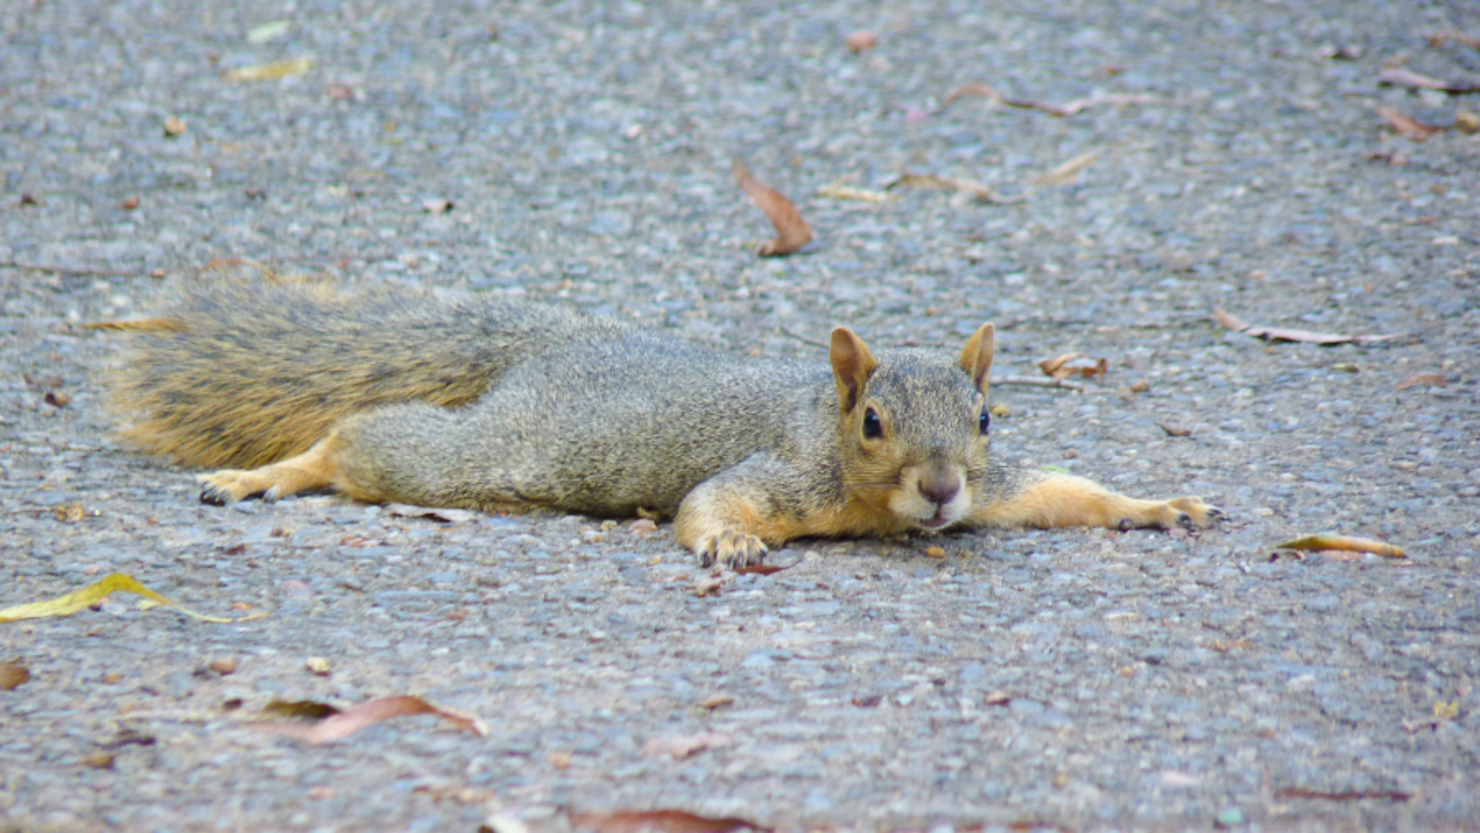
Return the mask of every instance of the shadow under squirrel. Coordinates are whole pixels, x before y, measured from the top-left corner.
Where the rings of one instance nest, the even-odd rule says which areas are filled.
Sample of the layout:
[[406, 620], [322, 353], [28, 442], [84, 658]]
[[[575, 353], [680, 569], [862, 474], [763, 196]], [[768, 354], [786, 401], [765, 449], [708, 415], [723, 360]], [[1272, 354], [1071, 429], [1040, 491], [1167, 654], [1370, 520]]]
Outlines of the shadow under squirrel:
[[995, 330], [985, 323], [957, 356], [918, 348], [871, 351], [855, 333], [841, 326], [831, 334], [830, 362], [732, 356], [624, 322], [549, 305], [476, 297], [453, 301], [383, 289], [346, 296], [321, 283], [204, 278], [182, 288], [160, 316], [135, 325], [132, 348], [112, 377], [113, 408], [127, 420], [123, 438], [138, 448], [193, 467], [231, 467], [201, 477], [203, 502], [226, 503], [261, 494], [267, 500], [330, 486], [359, 500], [502, 511], [542, 508], [607, 516], [674, 516], [677, 538], [705, 565], [759, 564], [770, 547], [804, 536], [849, 537], [957, 527], [1191, 527], [1209, 524], [1221, 513], [1194, 496], [1157, 501], [1129, 498], [1084, 478], [1001, 464], [989, 458], [987, 393]]

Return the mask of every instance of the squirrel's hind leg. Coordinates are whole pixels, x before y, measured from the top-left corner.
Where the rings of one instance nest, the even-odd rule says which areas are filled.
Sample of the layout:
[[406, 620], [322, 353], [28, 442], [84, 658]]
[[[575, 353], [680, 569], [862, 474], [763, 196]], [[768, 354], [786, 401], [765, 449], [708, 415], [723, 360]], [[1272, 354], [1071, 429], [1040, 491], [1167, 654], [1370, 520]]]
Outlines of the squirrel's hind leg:
[[222, 470], [196, 477], [201, 484], [201, 502], [221, 505], [232, 503], [258, 494], [269, 502], [301, 492], [335, 485], [339, 479], [339, 462], [340, 442], [336, 433], [331, 433], [329, 437], [316, 443], [306, 452], [276, 463], [249, 470]]

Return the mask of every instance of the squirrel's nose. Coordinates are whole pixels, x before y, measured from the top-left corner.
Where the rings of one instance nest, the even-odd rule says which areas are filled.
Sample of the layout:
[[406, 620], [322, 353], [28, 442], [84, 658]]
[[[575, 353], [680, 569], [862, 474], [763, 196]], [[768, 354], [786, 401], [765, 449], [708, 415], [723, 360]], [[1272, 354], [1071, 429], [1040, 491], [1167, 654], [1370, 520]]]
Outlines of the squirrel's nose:
[[953, 471], [930, 471], [921, 477], [918, 484], [919, 491], [926, 499], [938, 505], [944, 505], [954, 499], [960, 490], [961, 484], [958, 474]]

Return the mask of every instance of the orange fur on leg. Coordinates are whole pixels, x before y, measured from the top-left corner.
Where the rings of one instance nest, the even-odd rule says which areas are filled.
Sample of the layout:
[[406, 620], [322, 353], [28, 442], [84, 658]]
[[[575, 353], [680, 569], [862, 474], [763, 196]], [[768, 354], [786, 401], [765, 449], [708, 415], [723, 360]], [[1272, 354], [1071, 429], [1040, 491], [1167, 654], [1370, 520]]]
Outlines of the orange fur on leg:
[[[340, 443], [336, 435], [331, 436], [314, 444], [308, 451], [280, 462], [248, 470], [222, 470], [196, 477], [202, 485], [201, 500], [208, 503], [229, 504], [260, 493], [268, 502], [304, 491], [338, 485]], [[373, 499], [354, 494], [361, 499]]]
[[975, 508], [969, 517], [968, 523], [981, 526], [1053, 528], [1071, 526], [1096, 526], [1124, 529], [1145, 527], [1167, 529], [1179, 526], [1189, 528], [1205, 526], [1221, 515], [1220, 511], [1193, 496], [1167, 500], [1142, 500], [1121, 495], [1085, 478], [1048, 472], [1012, 496]]

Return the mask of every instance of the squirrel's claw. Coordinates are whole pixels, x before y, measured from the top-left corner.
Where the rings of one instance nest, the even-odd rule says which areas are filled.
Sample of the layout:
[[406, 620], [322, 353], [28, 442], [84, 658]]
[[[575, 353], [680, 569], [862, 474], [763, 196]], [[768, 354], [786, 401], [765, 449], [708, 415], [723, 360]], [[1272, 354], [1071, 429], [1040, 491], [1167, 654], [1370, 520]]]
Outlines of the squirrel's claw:
[[1210, 526], [1224, 516], [1224, 512], [1218, 508], [1207, 504], [1197, 497], [1185, 497], [1168, 501], [1169, 506], [1179, 511], [1176, 517], [1177, 525], [1187, 529], [1194, 529]]
[[201, 484], [200, 501], [206, 504], [223, 506], [232, 504], [251, 496], [269, 491], [269, 485], [253, 481], [254, 472], [233, 470], [222, 470], [208, 475], [198, 475], [196, 479]]
[[705, 536], [695, 547], [695, 554], [701, 566], [708, 567], [718, 564], [723, 567], [735, 568], [761, 564], [768, 552], [766, 545], [757, 537], [741, 531], [727, 529], [712, 535]]

